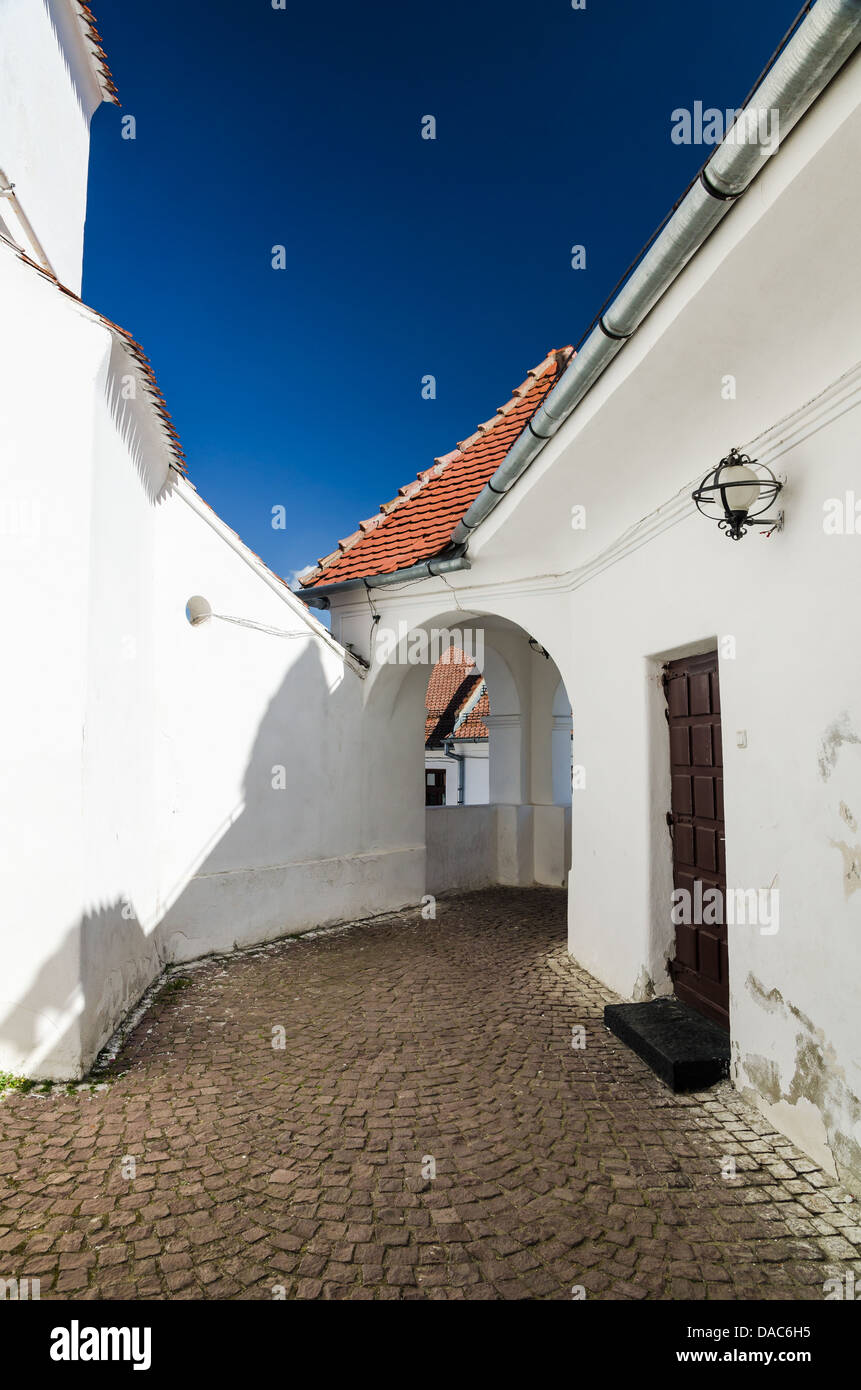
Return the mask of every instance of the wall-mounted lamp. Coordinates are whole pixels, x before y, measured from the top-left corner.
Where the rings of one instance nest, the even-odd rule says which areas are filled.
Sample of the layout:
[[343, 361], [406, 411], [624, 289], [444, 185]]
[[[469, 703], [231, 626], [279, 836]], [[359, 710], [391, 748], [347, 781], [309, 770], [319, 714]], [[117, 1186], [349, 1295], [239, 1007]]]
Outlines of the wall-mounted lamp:
[[549, 660], [551, 656], [533, 636], [528, 639], [528, 644], [533, 651]]
[[767, 518], [763, 515], [777, 497], [783, 486], [767, 466], [733, 448], [706, 477], [692, 495], [699, 511], [716, 522], [732, 540], [742, 539], [751, 525], [780, 529], [783, 515], [781, 511], [776, 518]]
[[205, 622], [212, 617], [212, 608], [207, 599], [200, 595], [194, 595], [187, 602], [185, 611], [188, 622], [193, 626], [198, 626]]

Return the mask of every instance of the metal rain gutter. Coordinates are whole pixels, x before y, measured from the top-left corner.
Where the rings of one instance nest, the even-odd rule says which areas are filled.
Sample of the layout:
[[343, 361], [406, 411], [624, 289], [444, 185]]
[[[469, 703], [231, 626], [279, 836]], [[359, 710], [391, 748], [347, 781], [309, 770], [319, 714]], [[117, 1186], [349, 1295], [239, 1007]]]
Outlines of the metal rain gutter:
[[389, 573], [349, 579], [335, 583], [294, 590], [295, 595], [311, 607], [330, 609], [330, 595], [343, 593], [351, 590], [376, 588], [433, 577], [440, 574], [471, 568], [471, 564], [465, 553], [466, 546], [451, 547], [447, 556], [434, 556], [413, 566]]
[[[861, 0], [818, 0], [740, 113], [733, 126], [661, 232], [587, 338], [582, 347], [452, 533], [451, 542], [465, 547], [472, 532], [486, 519], [576, 407], [729, 210], [732, 203], [746, 191], [779, 143], [771, 137], [763, 141], [759, 113], [778, 112], [779, 140], [790, 131], [861, 41]], [[732, 137], [736, 130], [743, 138], [736, 144]]]

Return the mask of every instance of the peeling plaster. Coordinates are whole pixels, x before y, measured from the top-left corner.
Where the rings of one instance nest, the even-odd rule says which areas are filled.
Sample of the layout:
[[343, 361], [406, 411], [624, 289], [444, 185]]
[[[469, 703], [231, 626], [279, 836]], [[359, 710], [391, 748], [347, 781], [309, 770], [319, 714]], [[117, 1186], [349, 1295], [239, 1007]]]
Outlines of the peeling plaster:
[[773, 1105], [781, 1099], [779, 1071], [775, 1061], [757, 1054], [749, 1054], [742, 1062], [744, 1070], [760, 1096]]
[[631, 996], [634, 1002], [644, 1002], [654, 999], [656, 994], [655, 983], [644, 965], [636, 982]]
[[839, 850], [843, 856], [844, 866], [843, 878], [845, 895], [848, 900], [861, 886], [861, 844], [850, 845], [843, 841], [830, 840], [832, 847]]
[[[822, 1115], [817, 1107], [803, 1095], [792, 1103], [781, 1095], [779, 1068], [774, 1060], [760, 1055], [749, 1055], [743, 1062], [744, 1069], [753, 1086], [760, 1109], [780, 1132], [791, 1134], [800, 1147], [826, 1172], [837, 1181], [839, 1176]], [[749, 1088], [742, 1088], [745, 1094], [750, 1094]]]
[[843, 712], [838, 719], [829, 726], [822, 739], [818, 761], [820, 774], [823, 781], [827, 781], [836, 764], [840, 750], [844, 744], [861, 745], [861, 737], [851, 727], [848, 712]]
[[841, 817], [853, 832], [857, 832], [858, 828], [858, 823], [856, 818], [846, 803], [841, 801], [839, 808], [839, 813]]
[[769, 990], [751, 972], [745, 981], [749, 994], [767, 1014], [796, 1020], [801, 1026], [795, 1037], [795, 1068], [788, 1086], [782, 1082], [778, 1065], [771, 1059], [753, 1053], [740, 1058], [740, 1064], [750, 1082], [760, 1106], [773, 1123], [796, 1142], [833, 1177], [839, 1178], [858, 1191], [858, 1176], [861, 1172], [861, 1145], [852, 1133], [861, 1133], [861, 1101], [850, 1088], [845, 1073], [825, 1035], [803, 1011], [784, 999], [777, 987]]

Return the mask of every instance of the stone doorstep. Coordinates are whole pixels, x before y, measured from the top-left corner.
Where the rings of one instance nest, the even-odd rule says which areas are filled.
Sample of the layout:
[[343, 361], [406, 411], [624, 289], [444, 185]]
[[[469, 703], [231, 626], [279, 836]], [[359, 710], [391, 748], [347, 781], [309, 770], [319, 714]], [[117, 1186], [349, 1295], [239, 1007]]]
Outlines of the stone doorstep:
[[729, 1075], [730, 1040], [727, 1032], [675, 998], [667, 996], [645, 1002], [607, 1005], [604, 1010], [604, 1022], [608, 1029], [636, 1053], [674, 1092], [697, 1091], [713, 1085]]

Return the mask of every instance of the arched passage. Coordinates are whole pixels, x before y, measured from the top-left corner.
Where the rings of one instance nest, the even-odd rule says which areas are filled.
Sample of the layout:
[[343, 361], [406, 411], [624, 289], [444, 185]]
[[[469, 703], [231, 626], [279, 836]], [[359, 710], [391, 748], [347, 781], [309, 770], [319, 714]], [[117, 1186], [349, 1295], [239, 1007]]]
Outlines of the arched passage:
[[[379, 825], [381, 842], [394, 817], [406, 848], [424, 846], [424, 891], [435, 894], [477, 888], [492, 884], [565, 886], [570, 865], [570, 784], [571, 713], [562, 677], [550, 654], [521, 626], [501, 616], [466, 613], [459, 609], [396, 627], [381, 620], [376, 632], [367, 686], [365, 730], [368, 777], [366, 798], [369, 826]], [[486, 804], [458, 805], [455, 798], [446, 805], [425, 807], [425, 701], [431, 670], [450, 640], [456, 647], [468, 646], [485, 681], [489, 700], [488, 727], [489, 799]]]

